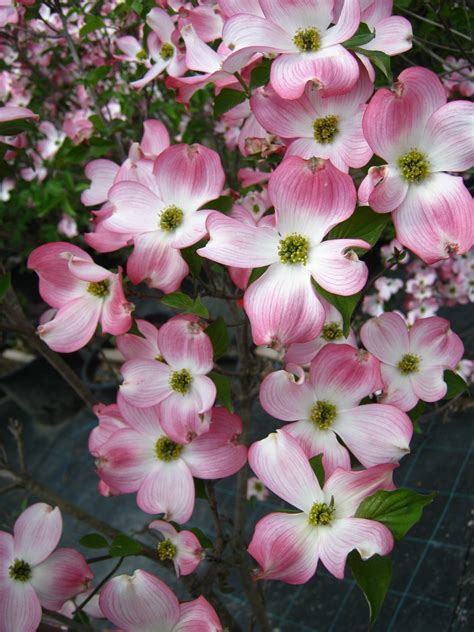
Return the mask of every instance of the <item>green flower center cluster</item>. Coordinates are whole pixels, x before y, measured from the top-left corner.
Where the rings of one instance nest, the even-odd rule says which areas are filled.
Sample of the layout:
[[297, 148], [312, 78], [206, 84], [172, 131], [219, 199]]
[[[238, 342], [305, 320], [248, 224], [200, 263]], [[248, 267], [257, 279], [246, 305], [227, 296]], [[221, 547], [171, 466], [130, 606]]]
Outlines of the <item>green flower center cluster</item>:
[[285, 238], [280, 240], [278, 253], [281, 262], [291, 264], [302, 263], [306, 265], [308, 261], [309, 242], [307, 238], [301, 235], [293, 233], [286, 236]]
[[146, 51], [142, 49], [136, 55], [136, 59], [140, 61], [147, 59], [147, 55]]
[[30, 578], [32, 573], [30, 565], [23, 560], [15, 559], [14, 563], [9, 567], [9, 576], [15, 580], [22, 582], [27, 582]]
[[335, 509], [332, 499], [330, 504], [324, 503], [314, 503], [309, 513], [308, 520], [309, 524], [313, 526], [327, 525], [333, 520], [333, 516]]
[[313, 125], [314, 137], [319, 143], [323, 144], [327, 144], [332, 142], [334, 138], [338, 131], [338, 117], [333, 115], [328, 115], [328, 116], [321, 118], [316, 119]]
[[408, 353], [404, 355], [400, 361], [397, 366], [401, 373], [405, 375], [419, 371], [420, 357], [416, 355]]
[[192, 380], [192, 375], [185, 369], [181, 369], [183, 370], [172, 372], [170, 379], [170, 385], [173, 390], [184, 395], [189, 391], [191, 386]]
[[318, 400], [313, 406], [311, 410], [310, 418], [313, 423], [321, 430], [327, 430], [332, 424], [336, 416], [337, 412], [336, 406], [326, 401]]
[[87, 287], [87, 291], [91, 294], [96, 297], [102, 298], [106, 297], [109, 293], [109, 287], [110, 283], [107, 279], [102, 281], [89, 283]]
[[304, 28], [306, 29], [301, 28], [297, 30], [293, 38], [293, 42], [298, 48], [302, 52], [313, 52], [319, 50], [321, 44], [321, 40], [319, 32], [315, 27]]
[[170, 43], [164, 43], [160, 51], [160, 55], [163, 60], [166, 61], [171, 58], [174, 52], [174, 46]]
[[398, 161], [398, 166], [403, 177], [409, 182], [419, 183], [425, 179], [429, 174], [429, 162], [422, 153], [417, 150], [411, 150], [400, 158]]
[[325, 341], [330, 342], [339, 339], [343, 337], [343, 332], [341, 328], [338, 323], [334, 322], [330, 322], [323, 327], [322, 332], [320, 337]]
[[166, 436], [161, 436], [157, 441], [155, 447], [155, 453], [158, 459], [164, 461], [170, 461], [178, 459], [182, 451], [183, 446], [174, 442]]
[[158, 544], [157, 549], [159, 559], [163, 561], [168, 560], [172, 560], [175, 556], [177, 552], [176, 546], [168, 539], [166, 539]]
[[161, 213], [160, 218], [159, 225], [162, 231], [171, 232], [177, 229], [183, 222], [184, 214], [182, 210], [174, 205], [167, 208]]

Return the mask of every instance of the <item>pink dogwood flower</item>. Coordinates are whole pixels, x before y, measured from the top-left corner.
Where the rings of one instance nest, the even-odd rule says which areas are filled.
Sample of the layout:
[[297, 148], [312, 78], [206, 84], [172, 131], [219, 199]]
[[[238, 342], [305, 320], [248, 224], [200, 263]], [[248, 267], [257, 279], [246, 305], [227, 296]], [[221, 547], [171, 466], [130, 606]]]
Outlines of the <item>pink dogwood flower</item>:
[[99, 323], [104, 334], [119, 335], [125, 333], [131, 326], [133, 305], [127, 301], [122, 288], [120, 267], [117, 275], [94, 263], [90, 255], [78, 247], [66, 242], [54, 242], [36, 248], [28, 257], [28, 267], [38, 273], [40, 295], [47, 304], [58, 310], [54, 318], [50, 321], [38, 327], [38, 334], [53, 350], [66, 353], [75, 351], [87, 344], [92, 337]]
[[91, 181], [91, 186], [81, 193], [81, 201], [86, 207], [104, 203], [108, 200], [108, 193], [114, 184], [121, 181], [136, 181], [146, 184], [149, 179], [152, 184], [153, 161], [170, 145], [170, 139], [167, 130], [161, 121], [149, 119], [143, 122], [144, 131], [140, 144], [134, 143], [130, 148], [128, 158], [121, 166], [107, 159], [99, 159], [91, 161], [86, 165], [85, 172], [86, 177]]
[[[89, 452], [96, 457], [100, 454], [100, 448], [109, 440], [113, 433], [119, 429], [129, 427], [123, 416], [117, 404], [106, 405], [99, 403], [93, 407], [93, 411], [99, 420], [99, 425], [92, 430], [89, 436], [88, 446]], [[100, 481], [98, 485], [98, 490], [101, 495], [105, 497], [119, 495], [120, 491], [110, 488], [104, 481]]]
[[[411, 49], [413, 35], [411, 23], [404, 17], [392, 15], [393, 5], [393, 0], [360, 0], [361, 13], [360, 21], [366, 24], [374, 35], [373, 39], [357, 47], [362, 51], [356, 53], [358, 57], [366, 67], [372, 80], [375, 80], [375, 71], [369, 58], [363, 54], [363, 50], [372, 51], [380, 51], [390, 56], [398, 55]], [[335, 14], [336, 18], [342, 9], [344, 0], [335, 0]]]
[[340, 44], [350, 38], [358, 29], [360, 18], [359, 0], [346, 0], [339, 19], [335, 25], [329, 26], [333, 19], [333, 0], [322, 2], [318, 0], [258, 0], [264, 17], [242, 13], [233, 16], [226, 22], [223, 32], [223, 40], [227, 48], [234, 51], [224, 63], [224, 69], [234, 72], [242, 67], [256, 53], [267, 53], [279, 55], [272, 65], [270, 80], [272, 87], [284, 99], [295, 99], [301, 96], [308, 81], [316, 82], [326, 95], [342, 94], [354, 85], [358, 76], [358, 66], [355, 58]]
[[149, 286], [158, 288], [167, 293], [177, 290], [189, 269], [179, 250], [195, 243], [207, 234], [206, 220], [211, 210], [199, 210], [205, 203], [218, 197], [222, 191], [225, 176], [217, 153], [199, 144], [190, 145], [180, 144], [170, 147], [160, 154], [154, 163], [153, 182], [146, 186], [138, 182], [119, 182], [110, 189], [108, 195], [113, 207], [111, 214], [104, 219], [103, 224], [105, 228], [133, 239], [134, 250], [127, 263], [127, 273], [133, 283], [146, 282]]
[[144, 512], [154, 514], [163, 513], [166, 520], [172, 520], [180, 524], [186, 522], [192, 515], [195, 499], [193, 476], [204, 479], [214, 479], [232, 475], [245, 464], [247, 452], [246, 447], [237, 443], [242, 427], [241, 418], [219, 407], [213, 408], [210, 429], [188, 443], [179, 443], [173, 440], [165, 433], [156, 408], [143, 409], [128, 407], [126, 416], [129, 427], [117, 430], [100, 449], [96, 462], [98, 474], [110, 487], [124, 493], [137, 493], [137, 504]]
[[37, 120], [39, 116], [33, 112], [29, 109], [25, 107], [5, 106], [0, 108], [0, 123], [2, 123], [31, 118]]
[[328, 159], [341, 170], [347, 172], [350, 167], [361, 167], [369, 161], [373, 152], [366, 142], [362, 129], [362, 118], [367, 107], [365, 103], [372, 93], [373, 85], [369, 79], [366, 71], [362, 69], [358, 80], [354, 87], [343, 95], [322, 97], [320, 91], [310, 84], [300, 98], [292, 100], [283, 99], [271, 91], [255, 93], [251, 99], [251, 107], [258, 121], [266, 130], [287, 139], [291, 139], [286, 155], [296, 155], [308, 159], [313, 156]]
[[165, 10], [158, 8], [153, 8], [147, 15], [146, 22], [152, 30], [147, 40], [149, 52], [154, 63], [144, 76], [139, 80], [135, 81], [130, 84], [133, 88], [142, 88], [160, 75], [165, 69], [170, 76], [178, 77], [185, 72], [186, 66], [183, 54], [177, 46], [180, 35], [173, 21]]
[[245, 292], [244, 306], [250, 320], [255, 344], [283, 346], [296, 342], [305, 342], [320, 334], [325, 318], [324, 309], [312, 285], [312, 277], [327, 291], [341, 295], [352, 295], [362, 288], [367, 278], [367, 268], [352, 248], [370, 248], [365, 241], [354, 239], [338, 239], [322, 241], [331, 228], [351, 215], [355, 205], [355, 192], [351, 177], [341, 172], [328, 161], [313, 159], [308, 161], [293, 155], [282, 162], [270, 178], [268, 192], [275, 209], [275, 226], [255, 226], [244, 224], [219, 213], [212, 213], [207, 222], [210, 238], [206, 246], [198, 250], [199, 254], [221, 264], [244, 268], [270, 266]]
[[116, 576], [107, 583], [100, 593], [99, 604], [102, 611], [107, 618], [123, 632], [147, 632], [158, 630], [162, 632], [224, 632], [215, 611], [205, 598], [199, 597], [193, 601], [180, 604], [174, 594], [165, 583], [153, 575], [143, 570], [136, 570], [131, 576], [127, 575]]
[[153, 529], [159, 532], [164, 538], [157, 545], [158, 558], [162, 561], [172, 561], [176, 572], [177, 577], [189, 575], [194, 572], [205, 556], [204, 552], [196, 536], [193, 532], [186, 530], [177, 531], [170, 523], [162, 520], [156, 520], [149, 524], [149, 529]]
[[137, 358], [127, 361], [121, 369], [124, 380], [119, 390], [125, 400], [134, 406], [145, 408], [159, 404], [166, 431], [170, 433], [175, 440], [186, 441], [189, 434], [199, 434], [207, 429], [200, 419], [214, 404], [216, 396], [216, 387], [207, 375], [213, 368], [213, 349], [211, 341], [198, 322], [196, 316], [172, 319], [160, 328], [157, 338], [160, 355], [152, 359]]
[[408, 329], [402, 317], [392, 311], [370, 320], [361, 328], [361, 338], [364, 345], [381, 363], [381, 375], [384, 387], [383, 401], [406, 411], [411, 410], [420, 399], [427, 402], [434, 402], [443, 398], [448, 390], [443, 378], [444, 369], [454, 370], [462, 357], [464, 349], [461, 339], [451, 330], [449, 321], [435, 316], [417, 319], [412, 327]]
[[300, 511], [296, 513], [271, 513], [257, 523], [248, 551], [261, 566], [256, 578], [280, 580], [290, 584], [301, 584], [307, 582], [315, 573], [319, 559], [329, 572], [339, 579], [343, 579], [347, 554], [356, 549], [364, 560], [376, 554], [387, 555], [393, 547], [393, 536], [386, 526], [378, 522], [354, 517], [358, 507], [363, 500], [380, 489], [393, 489], [392, 472], [396, 466], [392, 464], [380, 465], [361, 471], [348, 471], [338, 468], [329, 477], [322, 489], [302, 449], [296, 440], [282, 429], [251, 445], [249, 452], [249, 462], [253, 470], [266, 486], [278, 496]]
[[347, 337], [344, 336], [343, 327], [343, 319], [341, 314], [336, 308], [321, 297], [321, 302], [324, 308], [325, 314], [325, 320], [320, 334], [310, 341], [301, 343], [297, 342], [292, 343], [288, 348], [284, 356], [284, 362], [295, 364], [302, 366], [309, 364], [323, 347], [328, 344], [348, 344], [357, 349], [357, 343], [355, 335], [351, 328]]
[[135, 360], [139, 359], [148, 360], [156, 360], [162, 358], [158, 343], [158, 328], [152, 324], [142, 319], [136, 319], [135, 323], [141, 335], [137, 335], [129, 333], [117, 337], [116, 341], [117, 347], [126, 360]]
[[29, 506], [19, 517], [14, 526], [13, 535], [0, 531], [0, 632], [35, 632], [41, 624], [41, 608], [58, 611], [67, 600], [84, 590], [94, 576], [81, 553], [69, 548], [57, 548], [62, 532], [62, 519], [60, 510], [42, 502]]
[[380, 88], [370, 102], [363, 119], [364, 134], [373, 151], [389, 163], [381, 167], [372, 167], [359, 188], [359, 199], [362, 204], [367, 204], [380, 213], [391, 212], [398, 240], [429, 264], [448, 258], [451, 253], [464, 253], [471, 247], [473, 238], [473, 201], [461, 178], [447, 173], [467, 170], [474, 162], [474, 137], [472, 133], [474, 105], [466, 101], [454, 101], [447, 104], [445, 91], [437, 76], [431, 70], [415, 67], [403, 71], [392, 89]]
[[[300, 379], [296, 380], [293, 373], [282, 370], [271, 373], [263, 381], [260, 388], [260, 400], [263, 407], [268, 413], [279, 419], [294, 422], [282, 427], [299, 442], [308, 458], [323, 453], [322, 460], [326, 475], [330, 475], [338, 467], [350, 469], [349, 449], [365, 468], [385, 463], [396, 463], [408, 452], [413, 426], [407, 415], [394, 406], [372, 403], [360, 405], [361, 400], [381, 387], [380, 381], [379, 362], [367, 352], [358, 350], [348, 345], [328, 344], [319, 352], [311, 363], [309, 379], [299, 370]], [[337, 439], [342, 439], [344, 446]]]

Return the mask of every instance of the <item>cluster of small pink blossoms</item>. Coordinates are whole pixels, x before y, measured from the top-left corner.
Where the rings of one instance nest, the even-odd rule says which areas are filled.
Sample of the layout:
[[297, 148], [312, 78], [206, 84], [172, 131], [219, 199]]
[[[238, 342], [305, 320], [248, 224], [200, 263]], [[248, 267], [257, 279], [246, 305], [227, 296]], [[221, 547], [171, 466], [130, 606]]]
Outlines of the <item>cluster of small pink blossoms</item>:
[[[337, 578], [343, 579], [348, 554], [356, 549], [363, 559], [390, 553], [395, 539], [386, 524], [356, 515], [361, 502], [379, 490], [394, 490], [393, 471], [410, 449], [413, 426], [407, 414], [419, 401], [436, 402], [447, 394], [444, 371], [457, 369], [464, 346], [445, 319], [436, 316], [411, 318], [409, 324], [396, 312], [381, 313], [345, 336], [344, 318], [329, 299], [353, 296], [365, 288], [369, 268], [361, 258], [375, 243], [343, 230], [359, 204], [391, 217], [399, 244], [423, 261], [409, 266], [422, 266], [450, 283], [472, 244], [472, 199], [459, 174], [473, 165], [473, 105], [465, 101], [447, 101], [445, 89], [433, 71], [416, 66], [403, 71], [393, 85], [374, 90], [373, 51], [396, 55], [411, 48], [411, 26], [404, 18], [392, 15], [392, 2], [345, 0], [219, 0], [215, 3], [162, 2], [148, 14], [147, 52], [134, 36], [117, 38], [122, 63], [144, 64], [145, 75], [131, 87], [138, 89], [165, 73], [178, 101], [185, 102], [206, 84], [249, 93], [220, 123], [229, 143], [244, 155], [275, 153], [283, 159], [273, 171], [244, 169], [238, 174], [243, 187], [254, 187], [237, 198], [229, 215], [215, 210], [211, 202], [228, 192], [219, 154], [201, 144], [173, 144], [161, 121], [146, 119], [142, 141], [133, 144], [122, 165], [107, 159], [92, 160], [85, 169], [91, 186], [82, 193], [82, 203], [95, 209], [85, 242], [99, 254], [132, 249], [126, 263], [127, 286], [122, 285], [123, 270], [107, 271], [80, 247], [66, 242], [44, 244], [31, 253], [27, 265], [38, 274], [40, 295], [49, 306], [37, 333], [55, 352], [73, 352], [85, 346], [98, 330], [117, 337], [117, 345], [125, 359], [116, 404], [96, 407], [99, 423], [90, 436], [89, 449], [95, 460], [101, 495], [136, 494], [137, 505], [144, 513], [162, 516], [148, 525], [162, 535], [157, 555], [172, 561], [178, 576], [193, 573], [206, 555], [192, 532], [175, 528], [191, 520], [195, 503], [194, 478], [212, 480], [234, 475], [248, 462], [255, 475], [247, 494], [263, 498], [267, 488], [297, 511], [271, 513], [258, 522], [247, 550], [258, 565], [255, 577], [301, 584], [313, 577], [319, 561]], [[258, 353], [276, 361], [259, 386], [262, 408], [286, 425], [248, 447], [241, 443], [242, 420], [216, 402], [216, 386], [210, 376], [215, 356], [206, 318], [180, 314], [158, 328], [143, 319], [133, 320], [133, 304], [126, 298], [130, 284], [143, 283], [166, 294], [176, 292], [191, 270], [181, 251], [202, 242], [196, 254], [226, 268], [234, 284], [243, 291], [243, 305]], [[59, 512], [36, 504], [21, 515], [15, 539], [3, 533], [0, 632], [29, 632], [38, 628], [42, 607], [59, 610], [69, 598], [90, 589], [86, 563], [51, 563], [61, 528], [56, 523], [54, 543], [41, 544], [51, 530], [43, 525]], [[163, 581], [139, 569], [131, 576], [113, 577], [100, 592], [97, 607], [102, 615], [125, 632], [167, 631], [222, 632], [216, 613], [203, 597], [181, 605]], [[249, 92], [250, 72], [271, 58], [269, 82]], [[354, 50], [345, 45], [363, 22], [374, 36]], [[374, 154], [387, 164], [369, 167], [357, 191], [351, 169], [364, 170]], [[326, 481], [322, 486], [309, 461], [321, 454]], [[388, 299], [402, 287], [375, 286]], [[24, 525], [37, 531], [23, 539]], [[221, 40], [216, 51], [209, 44]]]

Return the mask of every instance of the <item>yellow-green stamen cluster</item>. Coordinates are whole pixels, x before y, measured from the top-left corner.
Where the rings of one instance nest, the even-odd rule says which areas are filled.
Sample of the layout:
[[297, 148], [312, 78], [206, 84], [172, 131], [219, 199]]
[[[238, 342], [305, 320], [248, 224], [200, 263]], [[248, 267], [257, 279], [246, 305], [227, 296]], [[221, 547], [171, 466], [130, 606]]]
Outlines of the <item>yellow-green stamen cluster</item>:
[[170, 386], [174, 391], [184, 395], [188, 392], [191, 386], [192, 380], [192, 375], [185, 369], [179, 371], [175, 371], [171, 374], [170, 381]]
[[293, 264], [298, 263], [302, 263], [306, 265], [308, 261], [309, 242], [307, 238], [301, 235], [294, 233], [288, 235], [283, 239], [280, 240], [278, 253], [281, 262]]
[[170, 43], [164, 43], [160, 51], [160, 55], [163, 60], [166, 61], [171, 58], [174, 52], [174, 46]]
[[87, 291], [95, 297], [102, 298], [106, 297], [109, 293], [109, 286], [110, 284], [108, 279], [102, 281], [89, 283], [87, 287]]
[[315, 27], [311, 27], [307, 28], [301, 28], [297, 30], [293, 38], [293, 42], [301, 52], [313, 52], [319, 50], [321, 44], [321, 40], [319, 32]]
[[337, 409], [335, 405], [323, 400], [318, 400], [313, 406], [311, 410], [310, 417], [311, 421], [321, 430], [327, 430], [332, 425], [337, 413]]
[[429, 163], [423, 154], [417, 150], [411, 150], [400, 158], [398, 161], [398, 166], [402, 175], [407, 182], [418, 183], [424, 180], [429, 174]]
[[321, 338], [327, 342], [330, 342], [339, 339], [343, 337], [343, 333], [342, 329], [338, 323], [334, 322], [330, 322], [325, 325], [322, 330], [321, 334]]
[[419, 371], [420, 357], [410, 353], [404, 355], [400, 361], [397, 366], [401, 373], [405, 375]]
[[176, 230], [183, 222], [184, 214], [182, 210], [176, 206], [171, 206], [162, 211], [160, 216], [160, 220], [159, 224], [160, 228], [164, 231], [169, 232]]
[[178, 459], [181, 453], [183, 446], [174, 442], [166, 436], [162, 436], [157, 440], [155, 448], [155, 453], [158, 459], [164, 461], [170, 461]]
[[333, 516], [335, 509], [333, 499], [331, 499], [331, 503], [329, 505], [326, 503], [314, 503], [309, 513], [308, 517], [308, 521], [310, 525], [314, 526], [327, 525], [333, 520]]
[[141, 49], [136, 55], [136, 59], [139, 61], [143, 61], [147, 59], [147, 54], [145, 50], [143, 49]]
[[165, 539], [158, 544], [157, 549], [159, 559], [163, 561], [168, 560], [172, 560], [175, 556], [177, 552], [176, 546], [169, 539]]
[[332, 142], [334, 138], [338, 131], [338, 117], [333, 115], [328, 115], [328, 116], [321, 118], [316, 119], [313, 125], [314, 137], [316, 141], [322, 144], [327, 144]]
[[19, 559], [15, 559], [13, 564], [9, 568], [9, 576], [15, 580], [22, 582], [26, 582], [30, 579], [31, 575], [31, 568], [29, 564], [24, 561]]

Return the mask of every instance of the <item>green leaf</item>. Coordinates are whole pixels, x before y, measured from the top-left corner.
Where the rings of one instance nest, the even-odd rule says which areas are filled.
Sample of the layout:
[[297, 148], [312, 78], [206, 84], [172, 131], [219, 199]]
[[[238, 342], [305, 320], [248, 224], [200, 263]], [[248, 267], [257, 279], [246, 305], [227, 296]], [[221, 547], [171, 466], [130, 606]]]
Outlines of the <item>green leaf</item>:
[[426, 406], [425, 402], [420, 399], [416, 406], [407, 413], [411, 420], [413, 424], [414, 432], [418, 434], [422, 434], [422, 430], [419, 424], [418, 420], [420, 416], [423, 412]]
[[205, 484], [203, 480], [198, 478], [194, 478], [195, 496], [197, 498], [206, 500], [207, 499], [207, 495], [205, 487]]
[[357, 584], [362, 591], [367, 601], [369, 609], [369, 631], [374, 624], [378, 616], [387, 593], [392, 577], [392, 567], [390, 558], [377, 555], [373, 556], [367, 560], [362, 560], [358, 551], [352, 551], [348, 556], [347, 561]]
[[252, 284], [255, 281], [262, 276], [267, 269], [267, 267], [263, 266], [265, 267], [254, 268], [251, 273], [249, 278], [248, 285]]
[[116, 536], [113, 540], [109, 550], [109, 554], [113, 557], [122, 557], [132, 555], [137, 555], [142, 551], [142, 547], [140, 543], [129, 537], [123, 534]]
[[356, 517], [375, 520], [382, 523], [388, 527], [396, 540], [402, 539], [412, 526], [420, 520], [424, 507], [434, 501], [435, 493], [424, 495], [406, 488], [400, 488], [393, 491], [380, 490], [363, 501], [357, 510]]
[[206, 328], [205, 333], [210, 337], [214, 351], [214, 360], [218, 359], [224, 355], [229, 345], [229, 337], [226, 325], [222, 316], [220, 316]]
[[325, 473], [322, 461], [323, 454], [321, 453], [309, 459], [310, 464], [316, 476], [321, 487], [325, 486], [324, 485], [325, 479]]
[[233, 206], [234, 200], [231, 196], [227, 196], [223, 195], [205, 204], [204, 204], [202, 208], [209, 209], [217, 210], [225, 214], [229, 213]]
[[203, 304], [199, 296], [193, 301], [191, 297], [181, 292], [175, 292], [164, 296], [161, 300], [163, 304], [173, 308], [181, 310], [186, 313], [191, 313], [204, 318], [208, 318], [209, 314], [207, 309]]
[[0, 136], [14, 136], [23, 132], [27, 131], [31, 131], [37, 128], [31, 119], [17, 119], [19, 120], [6, 121], [0, 122]]
[[214, 383], [216, 387], [217, 393], [217, 398], [222, 404], [229, 412], [233, 412], [233, 408], [231, 392], [231, 388], [230, 379], [226, 376], [219, 374], [215, 372], [211, 372], [208, 376]]
[[206, 244], [205, 240], [200, 240], [199, 242], [187, 248], [181, 249], [181, 254], [188, 265], [191, 273], [194, 278], [198, 277], [202, 267], [203, 263], [203, 258], [196, 253], [197, 249], [202, 247]]
[[252, 70], [250, 76], [250, 84], [249, 82], [250, 89], [254, 89], [265, 85], [269, 83], [270, 78], [271, 60], [264, 58], [261, 64]]
[[104, 79], [109, 73], [112, 67], [108, 66], [100, 66], [93, 69], [88, 72], [86, 76], [86, 82], [92, 85], [94, 88], [99, 81]]
[[384, 75], [390, 83], [393, 81], [393, 76], [391, 70], [391, 62], [390, 57], [386, 54], [380, 51], [368, 50], [355, 47], [357, 48], [352, 49], [357, 53], [361, 54], [367, 57]]
[[215, 97], [214, 104], [214, 117], [218, 118], [224, 113], [236, 106], [245, 101], [247, 97], [245, 93], [241, 91], [237, 91], [229, 88], [225, 88]]
[[[376, 213], [368, 207], [358, 207], [352, 215], [348, 219], [334, 227], [328, 234], [329, 239], [355, 238], [364, 240], [373, 246], [379, 239], [390, 218], [389, 214]], [[367, 250], [362, 250], [363, 254]]]
[[194, 533], [202, 547], [205, 548], [212, 548], [213, 544], [211, 540], [204, 534], [202, 530], [196, 527], [194, 527], [189, 530], [193, 533]]
[[92, 533], [84, 536], [80, 539], [79, 543], [86, 548], [99, 549], [108, 548], [109, 544], [106, 538], [100, 534], [96, 533]]
[[355, 35], [341, 45], [348, 49], [353, 49], [363, 45], [371, 41], [375, 38], [375, 31], [373, 32], [369, 29], [368, 25], [362, 22], [360, 25], [358, 30]]
[[359, 302], [362, 296], [361, 292], [348, 296], [341, 296], [333, 294], [325, 290], [316, 283], [314, 283], [319, 294], [335, 307], [340, 313], [343, 319], [343, 333], [346, 338], [349, 334], [352, 313]]
[[192, 313], [198, 316], [206, 319], [209, 318], [209, 314], [207, 309], [202, 302], [199, 296], [194, 301]]
[[[452, 399], [463, 392], [468, 390], [468, 386], [464, 379], [458, 374], [450, 370], [445, 370], [443, 378], [447, 385], [448, 389], [444, 399], [448, 400]], [[0, 295], [1, 297], [1, 290]]]
[[85, 18], [85, 22], [84, 26], [80, 29], [79, 34], [81, 38], [105, 26], [104, 21], [98, 16], [88, 14]]
[[10, 271], [9, 271], [4, 274], [0, 276], [0, 301], [3, 299], [6, 293], [10, 287], [11, 285], [11, 275]]

